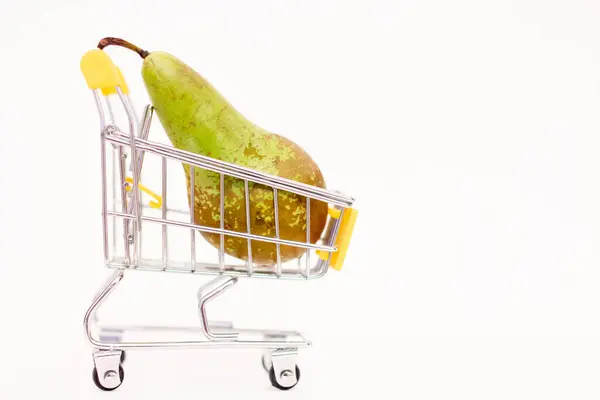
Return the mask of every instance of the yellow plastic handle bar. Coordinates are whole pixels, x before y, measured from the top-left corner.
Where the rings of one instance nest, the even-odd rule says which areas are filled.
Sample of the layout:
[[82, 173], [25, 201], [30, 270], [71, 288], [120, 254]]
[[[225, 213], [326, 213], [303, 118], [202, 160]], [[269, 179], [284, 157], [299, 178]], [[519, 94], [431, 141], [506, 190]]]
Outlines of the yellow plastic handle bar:
[[[345, 208], [343, 214], [338, 231], [335, 246], [338, 251], [331, 253], [317, 249], [317, 254], [321, 259], [326, 260], [330, 256], [330, 267], [336, 270], [341, 270], [350, 242], [358, 212], [356, 209], [350, 208]], [[341, 212], [339, 209], [329, 208], [329, 216], [335, 219], [340, 219]]]
[[[141, 184], [139, 184], [139, 188], [144, 192], [155, 199], [150, 201], [148, 205], [152, 208], [156, 208], [157, 209], [162, 207], [162, 197], [153, 192]], [[126, 177], [126, 182], [132, 185], [126, 185], [126, 190], [129, 191], [132, 189], [133, 182], [133, 178], [131, 177]]]
[[94, 49], [85, 53], [80, 62], [80, 68], [90, 89], [105, 89], [113, 87], [119, 84], [120, 79], [116, 67], [107, 53], [99, 49]]
[[80, 62], [80, 68], [83, 74], [87, 84], [90, 89], [101, 89], [105, 96], [116, 93], [116, 87], [119, 86], [124, 94], [128, 94], [129, 89], [121, 71], [113, 62], [107, 53], [99, 49], [93, 49], [84, 54]]
[[[119, 80], [118, 85], [121, 89], [124, 95], [129, 93], [129, 88], [119, 67], [116, 67]], [[110, 86], [112, 87], [102, 88], [102, 92], [104, 96], [108, 96], [113, 94], [117, 94], [116, 87], [114, 86]]]

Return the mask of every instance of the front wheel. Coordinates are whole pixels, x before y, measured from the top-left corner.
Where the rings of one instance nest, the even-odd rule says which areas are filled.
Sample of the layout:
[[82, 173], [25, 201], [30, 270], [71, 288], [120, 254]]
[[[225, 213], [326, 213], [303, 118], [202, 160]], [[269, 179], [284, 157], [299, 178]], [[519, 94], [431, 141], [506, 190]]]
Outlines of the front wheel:
[[280, 390], [287, 390], [291, 389], [296, 386], [300, 378], [300, 369], [296, 364], [295, 368], [296, 378], [296, 382], [290, 385], [286, 384], [286, 381], [290, 380], [293, 374], [293, 372], [289, 370], [284, 370], [278, 380], [276, 376], [274, 369], [272, 365], [269, 372], [269, 377], [272, 385], [276, 388]]

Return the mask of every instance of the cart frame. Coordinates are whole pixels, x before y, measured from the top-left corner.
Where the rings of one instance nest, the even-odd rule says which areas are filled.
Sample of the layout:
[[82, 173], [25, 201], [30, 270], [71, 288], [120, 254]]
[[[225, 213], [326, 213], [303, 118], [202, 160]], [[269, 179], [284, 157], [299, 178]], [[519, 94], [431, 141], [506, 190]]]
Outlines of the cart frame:
[[[311, 342], [298, 332], [265, 330], [236, 329], [231, 322], [210, 321], [205, 310], [208, 303], [244, 278], [260, 278], [310, 280], [324, 276], [330, 268], [340, 270], [356, 217], [356, 210], [352, 208], [354, 199], [341, 193], [308, 185], [181, 150], [148, 140], [154, 110], [151, 105], [145, 106], [140, 125], [132, 106], [123, 76], [104, 51], [92, 50], [82, 58], [81, 69], [92, 92], [100, 119], [103, 247], [104, 264], [114, 271], [97, 293], [84, 316], [84, 331], [87, 339], [94, 349], [94, 381], [101, 390], [115, 390], [124, 380], [123, 362], [125, 350], [156, 348], [201, 348], [246, 347], [264, 349], [263, 364], [273, 386], [283, 390], [292, 388], [297, 384], [300, 374], [296, 361], [298, 349], [311, 346]], [[191, 327], [112, 326], [100, 324], [96, 313], [129, 271], [148, 271], [152, 271], [207, 275], [215, 275], [214, 279], [200, 287], [197, 294], [200, 325]], [[168, 160], [219, 173], [221, 190], [220, 228], [198, 225], [193, 218], [193, 197], [190, 202], [190, 210], [170, 209], [167, 204]], [[307, 241], [303, 243], [279, 238], [278, 191], [286, 191], [306, 198]], [[250, 233], [248, 184], [252, 182], [271, 187], [274, 195], [275, 237], [267, 237]], [[244, 180], [246, 204], [247, 232], [224, 230], [223, 183], [226, 176]], [[319, 243], [310, 243], [310, 199], [327, 202], [330, 211], [326, 227]], [[146, 154], [161, 158], [162, 195], [157, 195], [143, 186], [140, 181]], [[196, 252], [196, 232], [218, 233], [221, 239], [217, 262], [199, 261]], [[168, 228], [189, 230], [190, 251], [185, 260], [172, 260], [168, 251]], [[160, 224], [162, 249], [160, 258], [143, 257], [142, 229], [149, 224]], [[126, 341], [123, 337], [136, 332], [155, 332], [172, 331], [195, 334], [199, 340], [159, 341]], [[248, 258], [243, 264], [225, 262], [224, 236], [235, 236], [248, 240]], [[273, 265], [255, 265], [252, 261], [251, 241], [262, 241], [276, 244], [278, 261]], [[110, 97], [117, 97], [127, 116], [129, 132], [124, 132], [116, 125]], [[281, 263], [279, 249], [281, 245], [305, 248], [305, 254], [295, 262]], [[142, 202], [142, 191], [153, 196], [154, 200], [147, 205]], [[174, 214], [189, 216], [188, 221], [168, 217]], [[111, 187], [107, 175], [110, 164], [113, 168]], [[160, 212], [159, 216], [148, 216], [149, 211]], [[112, 203], [109, 208], [108, 192], [112, 193]], [[194, 173], [189, 184], [194, 189]], [[122, 254], [117, 251], [118, 243], [122, 248]], [[122, 227], [122, 234], [117, 233], [117, 227]]]

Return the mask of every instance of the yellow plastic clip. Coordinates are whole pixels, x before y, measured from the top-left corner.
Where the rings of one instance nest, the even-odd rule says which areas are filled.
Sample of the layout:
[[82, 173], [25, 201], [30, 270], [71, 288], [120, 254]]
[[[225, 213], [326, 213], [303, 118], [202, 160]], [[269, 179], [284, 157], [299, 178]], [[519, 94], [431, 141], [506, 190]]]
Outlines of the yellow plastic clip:
[[82, 58], [80, 62], [80, 67], [87, 84], [90, 89], [96, 89], [109, 90], [120, 84], [121, 80], [118, 71], [116, 67], [107, 53], [99, 49], [95, 49], [87, 52]]
[[[336, 270], [341, 270], [350, 242], [358, 212], [356, 209], [350, 208], [345, 208], [343, 214], [338, 231], [335, 246], [337, 247], [337, 251], [332, 253], [326, 251], [318, 250], [317, 251], [318, 256], [325, 261], [330, 256], [330, 267]], [[341, 210], [329, 207], [329, 214], [331, 218], [339, 219], [341, 214]]]
[[[157, 209], [162, 207], [162, 197], [153, 192], [141, 184], [139, 184], [139, 188], [144, 192], [155, 199], [150, 201], [149, 203], [149, 207]], [[127, 182], [131, 185], [126, 185], [126, 190], [129, 191], [132, 189], [133, 182], [133, 178], [131, 177], [126, 177], [126, 182]]]

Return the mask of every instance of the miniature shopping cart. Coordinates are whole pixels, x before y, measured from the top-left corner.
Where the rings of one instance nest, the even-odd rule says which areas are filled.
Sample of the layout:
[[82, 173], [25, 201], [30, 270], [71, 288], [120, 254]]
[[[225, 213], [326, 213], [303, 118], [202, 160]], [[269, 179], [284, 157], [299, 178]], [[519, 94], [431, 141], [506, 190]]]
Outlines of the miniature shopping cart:
[[[293, 388], [301, 375], [296, 362], [298, 349], [310, 346], [311, 342], [298, 332], [237, 329], [230, 323], [209, 321], [205, 308], [209, 301], [237, 283], [239, 278], [260, 278], [308, 280], [324, 276], [330, 268], [340, 270], [348, 248], [357, 212], [352, 206], [354, 199], [340, 193], [300, 183], [177, 149], [149, 138], [154, 109], [149, 104], [139, 116], [135, 113], [123, 75], [104, 51], [96, 49], [86, 53], [81, 60], [81, 68], [87, 84], [92, 91], [99, 114], [100, 124], [103, 246], [104, 264], [114, 271], [95, 297], [84, 318], [85, 333], [94, 350], [93, 380], [101, 390], [115, 390], [124, 380], [123, 364], [126, 350], [152, 348], [250, 347], [263, 350], [263, 365], [269, 375], [272, 386], [283, 390]], [[153, 271], [213, 275], [213, 279], [201, 287], [197, 293], [200, 324], [196, 327], [188, 328], [118, 326], [106, 326], [99, 323], [96, 312], [123, 279], [127, 271]], [[181, 177], [182, 165], [193, 166], [220, 174], [221, 196], [223, 200], [223, 179], [227, 176], [243, 180], [246, 200], [247, 232], [241, 232], [223, 229], [224, 206], [221, 200], [219, 229], [194, 223], [194, 201], [187, 202], [187, 190], [180, 208], [170, 196], [183, 184], [176, 181]], [[327, 203], [329, 212], [325, 228], [319, 242], [283, 240], [279, 237], [277, 191], [293, 193], [306, 198], [307, 226], [310, 220], [310, 199]], [[274, 194], [275, 236], [271, 237], [250, 234], [248, 183], [262, 184], [272, 188]], [[193, 340], [163, 341], [127, 341], [123, 338], [135, 332], [158, 332], [162, 329], [194, 335]], [[278, 258], [274, 265], [257, 265], [251, 261], [251, 241], [276, 244]], [[248, 260], [229, 259], [223, 248], [223, 237], [228, 235], [246, 239], [248, 243]], [[280, 246], [296, 246], [305, 250], [302, 257], [282, 263], [279, 257]], [[200, 231], [220, 235], [222, 246], [198, 250], [204, 241], [198, 240]], [[118, 127], [111, 100], [120, 103], [120, 109], [127, 117], [127, 131]], [[149, 189], [152, 184], [162, 188], [159, 194]], [[155, 245], [143, 247], [149, 241]], [[194, 187], [193, 177], [189, 185]]]

